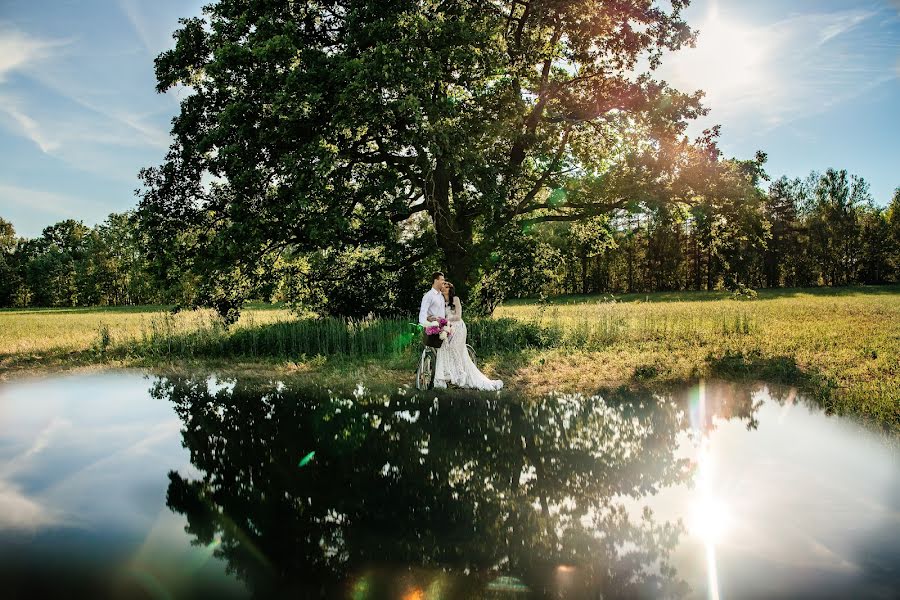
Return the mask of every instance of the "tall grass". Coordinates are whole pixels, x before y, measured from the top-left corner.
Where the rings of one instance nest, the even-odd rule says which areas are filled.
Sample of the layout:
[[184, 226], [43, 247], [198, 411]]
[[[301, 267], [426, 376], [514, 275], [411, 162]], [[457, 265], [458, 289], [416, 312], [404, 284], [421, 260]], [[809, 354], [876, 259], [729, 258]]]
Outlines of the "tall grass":
[[[42, 357], [85, 352], [98, 346], [99, 331], [105, 327], [110, 341], [109, 348], [126, 343], [132, 343], [155, 323], [158, 329], [166, 327], [160, 322], [169, 317], [172, 321], [171, 326], [182, 332], [205, 326], [216, 317], [211, 310], [183, 311], [171, 316], [170, 307], [162, 306], [129, 307], [52, 308], [0, 310], [0, 356], [17, 357]], [[292, 313], [283, 306], [254, 303], [248, 306], [233, 329], [242, 328], [251, 323], [256, 326], [279, 321], [294, 320]]]
[[404, 320], [392, 319], [376, 319], [360, 321], [332, 318], [291, 320], [256, 325], [250, 320], [242, 327], [226, 329], [218, 319], [211, 317], [185, 330], [172, 315], [152, 319], [137, 339], [130, 344], [119, 344], [118, 351], [149, 357], [219, 358], [230, 357], [253, 358], [271, 357], [296, 358], [307, 356], [385, 357], [404, 352], [417, 337], [415, 326]]
[[[333, 318], [302, 319], [271, 322], [257, 325], [251, 315], [240, 326], [229, 330], [212, 314], [185, 319], [177, 315], [161, 314], [143, 324], [138, 336], [119, 340], [114, 349], [121, 354], [150, 357], [219, 358], [296, 358], [306, 356], [335, 356], [351, 358], [386, 358], [419, 350], [420, 334], [416, 325], [403, 319], [378, 319], [356, 320]], [[615, 343], [630, 340], [670, 339], [674, 337], [695, 338], [700, 335], [727, 336], [749, 334], [752, 326], [750, 317], [743, 313], [723, 314], [704, 319], [677, 320], [668, 316], [643, 315], [638, 318], [605, 315], [600, 318], [562, 319], [555, 313], [527, 321], [510, 318], [476, 318], [467, 323], [467, 341], [481, 354], [495, 354], [534, 349], [565, 348], [575, 350], [601, 350]], [[102, 325], [98, 331], [97, 347], [108, 348], [110, 344], [108, 327]]]

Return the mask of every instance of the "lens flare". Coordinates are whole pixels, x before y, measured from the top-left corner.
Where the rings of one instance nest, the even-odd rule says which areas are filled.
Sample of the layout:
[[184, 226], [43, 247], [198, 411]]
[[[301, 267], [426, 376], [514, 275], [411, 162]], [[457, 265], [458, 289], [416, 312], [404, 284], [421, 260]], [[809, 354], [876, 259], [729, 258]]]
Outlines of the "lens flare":
[[707, 566], [708, 596], [714, 600], [719, 600], [719, 591], [716, 554], [716, 545], [724, 539], [730, 529], [732, 520], [727, 505], [714, 494], [713, 482], [714, 474], [714, 458], [709, 446], [709, 437], [705, 434], [708, 420], [705, 382], [700, 380], [696, 395], [691, 398], [690, 416], [693, 427], [700, 434], [697, 463], [698, 467], [695, 480], [696, 499], [689, 523], [689, 530], [704, 542]]

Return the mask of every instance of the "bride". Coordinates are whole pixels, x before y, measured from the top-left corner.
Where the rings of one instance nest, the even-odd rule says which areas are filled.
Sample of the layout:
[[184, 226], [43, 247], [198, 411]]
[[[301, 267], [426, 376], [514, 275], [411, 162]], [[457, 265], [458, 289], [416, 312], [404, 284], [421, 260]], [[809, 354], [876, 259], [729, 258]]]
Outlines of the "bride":
[[466, 346], [466, 336], [467, 332], [465, 323], [462, 319], [462, 308], [460, 300], [454, 293], [454, 286], [449, 282], [444, 282], [442, 293], [447, 304], [447, 319], [451, 326], [451, 336], [438, 348], [435, 366], [434, 388], [446, 388], [449, 383], [459, 387], [490, 391], [502, 389], [503, 384], [502, 380], [491, 380], [478, 370], [468, 353]]

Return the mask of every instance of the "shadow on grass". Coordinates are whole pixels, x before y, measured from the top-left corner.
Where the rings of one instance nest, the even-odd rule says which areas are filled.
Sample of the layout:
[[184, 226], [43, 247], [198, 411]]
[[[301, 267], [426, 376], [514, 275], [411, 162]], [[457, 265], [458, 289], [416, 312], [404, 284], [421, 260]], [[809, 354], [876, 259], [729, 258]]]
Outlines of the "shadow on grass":
[[135, 306], [102, 306], [80, 307], [40, 307], [18, 308], [4, 308], [0, 309], [0, 314], [43, 315], [96, 314], [110, 314], [153, 313], [164, 313], [171, 312], [173, 306], [161, 305], [137, 305]]
[[[96, 306], [74, 307], [38, 307], [16, 308], [0, 308], [0, 314], [32, 314], [41, 315], [52, 314], [56, 315], [77, 314], [121, 314], [144, 313], [171, 313], [175, 307], [171, 305], [129, 305], [127, 306]], [[288, 306], [282, 303], [270, 303], [253, 301], [244, 305], [243, 311], [289, 310]]]
[[737, 352], [727, 351], [724, 355], [716, 357], [711, 356], [706, 359], [710, 373], [714, 376], [729, 380], [745, 381], [750, 380], [758, 380], [776, 384], [795, 386], [803, 391], [828, 411], [831, 407], [831, 400], [837, 387], [834, 381], [815, 370], [805, 370], [798, 365], [793, 357], [787, 356], [764, 357], [760, 352], [755, 350], [747, 352]]
[[[786, 298], [794, 298], [802, 296], [839, 297], [862, 295], [900, 295], [900, 284], [886, 285], [802, 288], [782, 288], [758, 289], [758, 300]], [[710, 291], [687, 290], [683, 291], [639, 293], [614, 295], [616, 302], [681, 302], [714, 301], [729, 299], [733, 293], [724, 290]], [[608, 294], [593, 294], [589, 295], [564, 295], [548, 298], [548, 304], [556, 305], [595, 303], [611, 296]], [[503, 304], [510, 306], [535, 304], [539, 301], [534, 298], [511, 299]]]

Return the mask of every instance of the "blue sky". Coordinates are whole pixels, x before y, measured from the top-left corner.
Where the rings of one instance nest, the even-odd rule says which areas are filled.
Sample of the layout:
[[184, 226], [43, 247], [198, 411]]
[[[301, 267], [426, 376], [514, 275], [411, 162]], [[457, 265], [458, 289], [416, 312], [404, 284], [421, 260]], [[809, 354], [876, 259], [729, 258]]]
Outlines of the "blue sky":
[[[152, 58], [169, 47], [179, 17], [197, 15], [206, 0], [0, 0], [0, 216], [12, 221], [19, 235], [37, 236], [44, 226], [66, 218], [82, 219], [91, 226], [110, 214], [134, 207], [138, 169], [160, 163], [167, 149], [169, 125], [185, 89], [156, 95]], [[694, 0], [687, 13], [689, 24], [701, 30], [699, 47], [667, 57], [658, 75], [682, 90], [707, 89], [711, 114], [691, 130], [722, 124], [721, 146], [726, 155], [748, 158], [759, 148], [769, 153], [769, 175], [806, 176], [812, 169], [844, 168], [867, 179], [877, 204], [886, 205], [900, 178], [900, 0]]]

